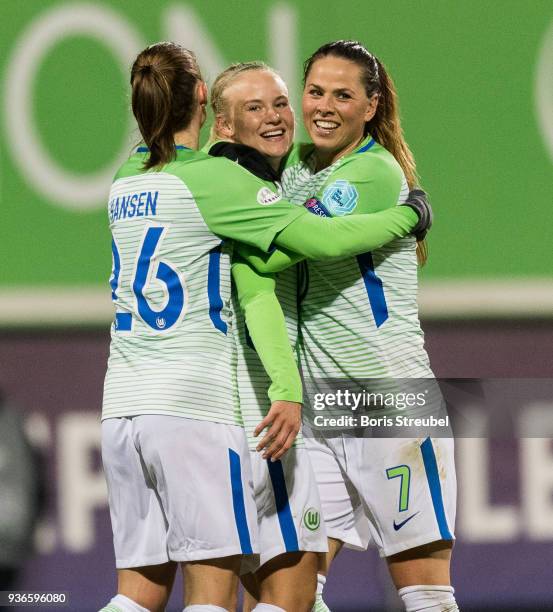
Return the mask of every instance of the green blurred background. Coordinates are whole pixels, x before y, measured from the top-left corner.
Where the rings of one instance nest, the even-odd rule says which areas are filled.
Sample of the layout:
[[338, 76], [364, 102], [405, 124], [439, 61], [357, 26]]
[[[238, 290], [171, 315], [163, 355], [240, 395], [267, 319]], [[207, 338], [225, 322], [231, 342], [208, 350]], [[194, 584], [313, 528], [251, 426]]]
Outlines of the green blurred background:
[[[28, 0], [1, 8], [0, 49], [2, 76], [2, 108], [0, 174], [2, 269], [0, 280], [0, 323], [103, 321], [106, 317], [111, 258], [106, 206], [110, 175], [139, 139], [129, 111], [128, 72], [133, 57], [144, 45], [160, 40], [176, 40], [197, 51], [208, 82], [231, 61], [262, 59], [279, 68], [288, 82], [299, 115], [302, 61], [322, 43], [339, 38], [358, 38], [386, 64], [398, 88], [405, 134], [415, 154], [423, 186], [431, 195], [437, 221], [429, 239], [430, 261], [422, 273], [422, 303], [432, 290], [430, 313], [453, 312], [464, 296], [468, 305], [458, 307], [456, 314], [486, 313], [486, 303], [495, 300], [495, 313], [553, 313], [553, 252], [550, 234], [553, 226], [553, 4], [549, 1], [391, 1], [380, 3], [302, 1], [296, 4], [258, 0], [254, 5], [241, 2], [156, 2], [112, 0], [88, 4], [42, 0]], [[76, 300], [73, 313], [58, 306], [62, 296]], [[519, 299], [528, 305], [517, 311]]]

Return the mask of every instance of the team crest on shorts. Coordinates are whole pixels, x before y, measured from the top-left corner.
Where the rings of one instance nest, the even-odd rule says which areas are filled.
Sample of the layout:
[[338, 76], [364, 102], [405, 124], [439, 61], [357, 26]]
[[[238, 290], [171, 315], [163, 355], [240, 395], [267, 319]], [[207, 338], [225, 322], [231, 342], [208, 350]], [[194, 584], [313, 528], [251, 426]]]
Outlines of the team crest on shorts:
[[316, 508], [310, 507], [304, 512], [303, 519], [304, 524], [309, 530], [314, 531], [318, 529], [320, 525], [320, 513]]
[[281, 195], [272, 191], [269, 187], [263, 187], [258, 191], [257, 196], [257, 200], [259, 204], [264, 205], [270, 205], [275, 203], [281, 200]]
[[359, 196], [356, 187], [346, 180], [340, 179], [331, 184], [323, 191], [322, 202], [327, 209], [335, 216], [342, 216], [351, 213], [356, 207]]

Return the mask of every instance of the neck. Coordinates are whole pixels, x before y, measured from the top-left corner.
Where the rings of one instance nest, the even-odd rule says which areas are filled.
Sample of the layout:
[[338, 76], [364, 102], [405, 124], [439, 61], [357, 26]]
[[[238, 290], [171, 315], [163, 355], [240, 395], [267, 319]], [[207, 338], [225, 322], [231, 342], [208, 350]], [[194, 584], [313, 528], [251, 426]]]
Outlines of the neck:
[[354, 141], [339, 151], [326, 151], [315, 148], [316, 164], [316, 172], [320, 171], [331, 165], [339, 159], [355, 150], [362, 143], [366, 136], [362, 135], [360, 139]]
[[199, 148], [199, 129], [188, 128], [174, 134], [174, 139], [175, 145], [180, 145], [195, 150]]
[[266, 157], [267, 161], [273, 170], [277, 173], [278, 173], [282, 160], [282, 158], [278, 158]]

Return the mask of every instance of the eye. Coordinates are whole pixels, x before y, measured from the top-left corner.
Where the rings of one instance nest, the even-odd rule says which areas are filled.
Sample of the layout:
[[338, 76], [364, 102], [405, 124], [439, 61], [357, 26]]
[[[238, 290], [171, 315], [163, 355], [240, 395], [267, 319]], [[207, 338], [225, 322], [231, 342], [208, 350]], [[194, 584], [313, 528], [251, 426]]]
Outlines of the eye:
[[285, 108], [289, 106], [289, 102], [284, 100], [279, 102], [275, 105], [279, 108]]
[[319, 89], [313, 88], [311, 88], [308, 90], [308, 94], [315, 97], [318, 97], [322, 95], [322, 93]]
[[256, 112], [260, 110], [261, 110], [261, 106], [257, 104], [250, 104], [252, 105], [247, 105], [246, 110], [246, 111], [251, 112]]
[[342, 100], [351, 99], [351, 95], [345, 92], [339, 92], [337, 95], [338, 98]]

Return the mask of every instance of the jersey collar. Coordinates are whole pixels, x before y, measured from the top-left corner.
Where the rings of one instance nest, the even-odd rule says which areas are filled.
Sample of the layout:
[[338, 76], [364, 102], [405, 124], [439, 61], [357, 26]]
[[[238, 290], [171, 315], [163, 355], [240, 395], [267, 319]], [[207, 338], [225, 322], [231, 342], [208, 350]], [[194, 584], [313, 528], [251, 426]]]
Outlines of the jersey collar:
[[[187, 153], [193, 150], [183, 145], [175, 145], [176, 155], [176, 159], [180, 159], [183, 157], [183, 153]], [[145, 153], [149, 153], [149, 148], [145, 146], [140, 146], [136, 149], [136, 153], [145, 154]]]
[[368, 134], [362, 142], [360, 146], [354, 152], [353, 150], [353, 154], [362, 153], [363, 153], [371, 149], [376, 143], [376, 142], [373, 137], [369, 134]]
[[[371, 149], [376, 143], [375, 139], [368, 133], [357, 149], [348, 154], [348, 156], [360, 153], [363, 153]], [[314, 145], [307, 153], [304, 158], [304, 161], [313, 172], [316, 164], [315, 151]]]

